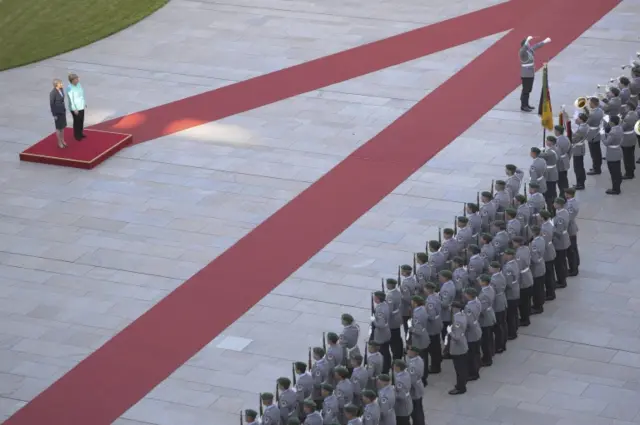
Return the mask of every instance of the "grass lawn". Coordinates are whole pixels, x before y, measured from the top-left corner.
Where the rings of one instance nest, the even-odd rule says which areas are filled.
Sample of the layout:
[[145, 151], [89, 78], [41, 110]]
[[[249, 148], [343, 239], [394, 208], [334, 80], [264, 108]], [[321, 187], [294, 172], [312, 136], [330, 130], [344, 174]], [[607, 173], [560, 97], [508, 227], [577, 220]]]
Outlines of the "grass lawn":
[[0, 0], [0, 71], [38, 61], [84, 46], [115, 33], [137, 22], [166, 4], [168, 0]]

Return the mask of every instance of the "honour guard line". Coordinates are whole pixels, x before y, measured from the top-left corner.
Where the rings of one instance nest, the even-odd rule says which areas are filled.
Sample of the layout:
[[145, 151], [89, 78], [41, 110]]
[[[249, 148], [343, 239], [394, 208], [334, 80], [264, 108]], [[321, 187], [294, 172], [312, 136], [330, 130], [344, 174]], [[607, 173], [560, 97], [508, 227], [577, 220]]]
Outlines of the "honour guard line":
[[[478, 192], [475, 201], [461, 204], [461, 215], [453, 217], [451, 228], [438, 229], [437, 237], [426, 242], [425, 252], [414, 253], [411, 263], [398, 266], [396, 278], [382, 279], [378, 290], [371, 294], [371, 319], [366, 336], [350, 314], [341, 315], [342, 331], [323, 333], [321, 346], [309, 347], [307, 361], [293, 362], [290, 377], [280, 377], [275, 382], [274, 393], [264, 392], [258, 395], [258, 410], [240, 411], [240, 424], [289, 425], [426, 425], [422, 396], [430, 374], [439, 374], [443, 360], [452, 360], [456, 378], [449, 393], [453, 396], [466, 393], [468, 383], [480, 379], [482, 368], [492, 367], [494, 358], [507, 350], [509, 341], [517, 338], [519, 328], [529, 326], [533, 316], [544, 312], [544, 304], [556, 299], [556, 290], [567, 287], [567, 278], [578, 275], [580, 262], [577, 219], [580, 207], [575, 192], [585, 189], [586, 175], [600, 175], [603, 160], [601, 144], [605, 146], [605, 157], [613, 185], [606, 193], [619, 195], [621, 180], [634, 178], [636, 141], [640, 146], [640, 127], [638, 101], [640, 93], [640, 59], [622, 67], [631, 69], [631, 75], [618, 78], [618, 87], [607, 86], [606, 94], [578, 98], [575, 103], [575, 132], [563, 106], [556, 126], [552, 115], [547, 66], [543, 67], [543, 80], [539, 112], [544, 132], [542, 148], [532, 147], [528, 182], [523, 170], [512, 164], [506, 164], [504, 180], [492, 180], [488, 191]], [[529, 46], [529, 37], [522, 42], [520, 53], [523, 85], [521, 110], [527, 112], [534, 110], [528, 104], [533, 78], [533, 52], [551, 40]], [[587, 174], [584, 168], [585, 142], [589, 148], [593, 166]], [[568, 174], [572, 157], [576, 184], [569, 187]], [[623, 162], [625, 174], [620, 173]]]

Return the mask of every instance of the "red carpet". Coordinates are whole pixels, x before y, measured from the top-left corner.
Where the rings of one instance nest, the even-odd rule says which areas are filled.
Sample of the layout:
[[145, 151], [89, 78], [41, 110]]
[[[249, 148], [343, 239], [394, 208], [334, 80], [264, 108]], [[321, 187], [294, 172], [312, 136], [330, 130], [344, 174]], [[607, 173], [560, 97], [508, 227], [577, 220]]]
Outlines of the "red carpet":
[[24, 151], [20, 155], [20, 160], [25, 161], [87, 169], [93, 168], [131, 143], [133, 137], [129, 134], [89, 129], [85, 129], [86, 138], [80, 142], [76, 141], [73, 137], [73, 130], [68, 127], [65, 131], [65, 141], [69, 147], [62, 149], [58, 147], [55, 132]]
[[[304, 263], [470, 126], [520, 84], [519, 69], [515, 54], [522, 39], [531, 34], [552, 37], [553, 43], [536, 52], [539, 64], [552, 58], [617, 4], [618, 0], [583, 1], [579, 0], [520, 2], [519, 10], [496, 9], [511, 15], [515, 29], [411, 109], [390, 126], [360, 148], [318, 181], [112, 339], [4, 423], [8, 425], [33, 425], [47, 423], [70, 425], [107, 425], [114, 421]], [[479, 33], [478, 28], [508, 18], [502, 15], [488, 20], [468, 21], [463, 25], [454, 20], [445, 25], [434, 25], [429, 37], [436, 44], [462, 33]], [[290, 77], [276, 89], [289, 95], [313, 84], [301, 80], [328, 81], [325, 75], [285, 71]], [[276, 88], [256, 87], [253, 100], [224, 99], [232, 111], [240, 112], [240, 104], [258, 106], [274, 100]], [[376, 56], [364, 60], [388, 64], [390, 55], [397, 57], [412, 47], [401, 42], [387, 48], [386, 57]], [[142, 138], [160, 135], [167, 129], [144, 121], [139, 126]], [[196, 121], [204, 118], [201, 101], [181, 105]], [[237, 269], [246, 266], [246, 258], [253, 258], [252, 268], [262, 272], [238, 277]], [[360, 68], [359, 61], [344, 59], [342, 66]], [[155, 122], [163, 113], [161, 107], [148, 114]], [[273, 246], [275, 239], [280, 249], [264, 249]], [[136, 129], [131, 127], [129, 131], [138, 137]]]

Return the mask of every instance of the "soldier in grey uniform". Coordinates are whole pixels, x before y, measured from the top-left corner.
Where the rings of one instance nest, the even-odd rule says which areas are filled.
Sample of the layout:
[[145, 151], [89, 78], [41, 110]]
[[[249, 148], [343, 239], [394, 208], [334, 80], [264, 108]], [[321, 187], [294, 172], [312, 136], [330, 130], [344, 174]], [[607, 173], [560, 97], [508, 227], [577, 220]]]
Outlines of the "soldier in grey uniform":
[[586, 174], [584, 166], [584, 156], [586, 152], [585, 143], [588, 143], [589, 125], [587, 124], [588, 116], [585, 112], [579, 114], [575, 120], [575, 124], [577, 125], [577, 129], [573, 133], [571, 139], [572, 147], [571, 152], [573, 159], [574, 173], [576, 177], [576, 181], [575, 190], [582, 190], [585, 188]]
[[547, 190], [546, 178], [547, 170], [547, 164], [545, 160], [541, 155], [541, 150], [536, 147], [531, 147], [530, 155], [533, 160], [532, 164], [529, 171], [530, 173], [530, 179], [531, 183], [537, 183], [539, 186], [539, 191], [544, 195]]
[[344, 411], [345, 417], [347, 420], [347, 425], [363, 425], [362, 419], [357, 416], [358, 412], [358, 406], [351, 404], [346, 406], [345, 405]]
[[587, 135], [587, 139], [590, 155], [592, 159], [592, 167], [587, 174], [589, 175], [597, 175], [601, 174], [602, 158], [602, 152], [600, 143], [601, 139], [600, 134], [600, 125], [605, 115], [604, 111], [600, 108], [600, 100], [596, 97], [589, 98], [589, 106], [588, 117], [586, 123], [589, 128]]
[[622, 124], [623, 136], [623, 140], [621, 144], [625, 173], [622, 179], [633, 179], [635, 175], [635, 146], [637, 138], [634, 129], [635, 124], [639, 118], [638, 114], [635, 110], [632, 103], [626, 103], [623, 108], [623, 119]]
[[505, 211], [505, 221], [508, 221], [506, 226], [508, 235], [510, 239], [521, 235], [523, 230], [521, 222], [517, 217], [517, 210], [513, 208], [510, 208]]
[[559, 176], [559, 174], [557, 166], [560, 158], [556, 145], [557, 140], [555, 136], [549, 135], [545, 141], [546, 148], [542, 151], [540, 155], [546, 162], [546, 181], [547, 189], [544, 195], [545, 195], [548, 205], [552, 205], [553, 201], [557, 195], [556, 187]]
[[451, 324], [452, 316], [452, 304], [455, 299], [455, 295], [456, 291], [455, 284], [452, 280], [452, 273], [447, 270], [443, 270], [439, 275], [440, 289], [439, 293], [441, 304], [441, 314], [444, 330], [443, 328], [442, 334], [443, 340], [446, 333], [446, 327]]
[[301, 422], [299, 418], [295, 417], [290, 417], [285, 424], [288, 425], [301, 425]]
[[421, 377], [423, 384], [426, 384], [428, 375], [428, 358], [430, 342], [430, 338], [428, 330], [429, 322], [429, 316], [426, 308], [425, 307], [425, 300], [421, 296], [415, 295], [412, 299], [413, 312], [410, 331], [411, 337], [411, 345], [415, 348], [419, 349], [419, 353], [423, 361], [426, 366], [423, 371], [423, 376]]
[[493, 196], [493, 201], [496, 205], [498, 212], [503, 212], [511, 206], [511, 202], [512, 196], [507, 190], [506, 182], [503, 180], [495, 180], [495, 188], [496, 192]]
[[437, 272], [438, 273], [446, 268], [447, 255], [441, 251], [441, 243], [435, 240], [428, 241], [429, 257], [429, 263], [434, 273], [433, 277], [437, 276]]
[[473, 288], [467, 288], [464, 292], [464, 297], [466, 302], [464, 306], [464, 312], [467, 316], [467, 327], [465, 334], [468, 346], [468, 381], [474, 381], [479, 379], [479, 372], [481, 365], [481, 353], [480, 346], [482, 335], [482, 330], [479, 321], [482, 310], [482, 304], [477, 298], [477, 291]]
[[616, 87], [610, 87], [606, 94], [606, 98], [602, 100], [603, 105], [602, 105], [604, 113], [610, 116], [616, 116], [620, 114], [620, 110], [622, 106], [622, 102], [619, 96], [621, 91]]
[[521, 271], [515, 258], [516, 251], [510, 248], [504, 251], [504, 264], [503, 269], [506, 280], [507, 312], [507, 339], [512, 340], [517, 338], [518, 320], [518, 310], [520, 299], [520, 271]]
[[423, 285], [428, 281], [435, 279], [436, 274], [435, 269], [430, 265], [428, 255], [425, 253], [417, 253], [416, 256], [417, 269], [416, 272], [417, 283], [416, 288], [419, 288]]
[[445, 261], [450, 261], [453, 257], [458, 256], [460, 249], [459, 245], [457, 241], [454, 236], [454, 230], [449, 228], [445, 228], [442, 233], [443, 241], [440, 250], [445, 256]]
[[480, 214], [480, 210], [478, 205], [474, 203], [468, 203], [466, 206], [467, 215], [469, 226], [471, 229], [472, 237], [475, 238], [482, 232], [482, 218]]
[[307, 364], [303, 362], [295, 362], [294, 365], [295, 372], [297, 376], [296, 381], [296, 395], [298, 406], [298, 415], [302, 421], [305, 417], [303, 406], [304, 399], [311, 398], [314, 384], [314, 380], [311, 373], [307, 371]]
[[521, 187], [522, 181], [524, 177], [524, 172], [512, 164], [507, 164], [505, 167], [505, 172], [507, 176], [506, 187], [512, 199], [517, 195], [518, 195]]
[[497, 255], [495, 246], [493, 244], [493, 239], [492, 235], [486, 233], [481, 236], [480, 240], [481, 248], [480, 246], [481, 251], [481, 255], [485, 260], [485, 268], [488, 268], [489, 264], [493, 261], [497, 259]]
[[570, 217], [570, 221], [567, 229], [570, 240], [570, 246], [567, 252], [568, 272], [568, 276], [578, 276], [580, 262], [579, 251], [577, 241], [578, 227], [576, 221], [577, 216], [579, 212], [579, 203], [575, 196], [575, 190], [571, 188], [567, 188], [564, 193], [566, 201], [565, 207]]
[[364, 404], [363, 413], [362, 417], [363, 425], [381, 425], [381, 418], [380, 405], [376, 400], [377, 398], [376, 391], [372, 390], [364, 390], [363, 393], [363, 400]]
[[530, 208], [531, 212], [531, 225], [538, 223], [540, 211], [544, 210], [546, 207], [546, 202], [544, 196], [540, 191], [540, 185], [534, 181], [529, 184], [529, 196], [527, 202]]
[[556, 253], [556, 258], [554, 262], [554, 265], [557, 281], [556, 287], [563, 288], [567, 286], [566, 280], [567, 272], [567, 250], [570, 246], [570, 240], [568, 231], [568, 227], [571, 220], [569, 212], [565, 208], [566, 201], [562, 198], [557, 198], [554, 204], [557, 213], [553, 219], [554, 230], [553, 237], [553, 243]]
[[387, 374], [383, 374], [378, 377], [377, 383], [378, 389], [378, 403], [380, 407], [380, 414], [381, 416], [380, 425], [395, 425], [396, 421], [395, 408], [396, 398], [395, 389], [391, 384], [391, 377]]
[[559, 159], [557, 164], [558, 170], [558, 177], [557, 184], [559, 193], [563, 193], [564, 189], [569, 188], [568, 171], [570, 169], [571, 151], [571, 142], [565, 134], [565, 128], [559, 124], [554, 127], [554, 134], [556, 138], [556, 151], [559, 155]]
[[260, 396], [262, 403], [264, 407], [263, 414], [261, 418], [261, 425], [280, 425], [281, 421], [281, 414], [279, 408], [273, 404], [274, 398], [273, 393], [261, 393]]
[[506, 230], [506, 226], [505, 221], [497, 220], [492, 223], [492, 228], [495, 230], [495, 234], [493, 238], [492, 243], [495, 249], [496, 258], [501, 258], [504, 251], [509, 247], [510, 237]]
[[354, 399], [354, 386], [349, 377], [349, 373], [346, 367], [342, 366], [335, 367], [334, 376], [336, 383], [334, 392], [338, 400], [338, 405], [340, 409], [339, 419], [341, 424], [346, 424], [346, 419], [343, 414], [344, 408], [347, 405], [353, 403]]
[[621, 193], [620, 187], [622, 182], [621, 163], [622, 157], [621, 144], [623, 140], [624, 133], [620, 125], [620, 118], [617, 116], [611, 116], [608, 125], [606, 125], [604, 130], [605, 132], [602, 143], [606, 148], [606, 153], [605, 155], [612, 182], [612, 188], [606, 191], [607, 194], [612, 194], [617, 195]]
[[286, 424], [289, 418], [293, 417], [297, 418], [299, 409], [296, 391], [291, 388], [291, 380], [286, 377], [282, 377], [277, 380], [277, 383], [280, 394], [279, 393], [278, 407], [280, 410], [281, 419], [283, 424]]
[[543, 307], [545, 300], [545, 282], [546, 268], [544, 256], [546, 247], [546, 243], [540, 232], [540, 227], [536, 225], [531, 228], [533, 238], [530, 243], [531, 257], [531, 270], [533, 278], [533, 285], [532, 302], [533, 306], [531, 310], [531, 314], [539, 314], [543, 312]]
[[386, 279], [386, 284], [387, 288], [386, 301], [389, 306], [390, 314], [389, 326], [391, 334], [390, 347], [393, 359], [398, 359], [403, 357], [404, 351], [404, 346], [401, 333], [402, 321], [402, 294], [397, 287], [397, 281], [394, 279]]
[[539, 48], [550, 42], [550, 38], [547, 38], [541, 42], [537, 43], [532, 46], [529, 42], [534, 38], [529, 36], [521, 42], [521, 46], [519, 52], [519, 56], [521, 68], [521, 72], [522, 88], [520, 100], [521, 100], [521, 111], [526, 112], [532, 112], [535, 108], [529, 105], [529, 97], [533, 87], [533, 83], [535, 75], [535, 67], [534, 52]]
[[303, 406], [305, 417], [304, 425], [323, 425], [323, 419], [321, 413], [316, 410], [317, 409], [316, 402], [311, 399], [307, 399], [303, 401]]
[[422, 383], [426, 385], [428, 373], [437, 374], [441, 372], [442, 354], [441, 335], [443, 327], [442, 318], [442, 308], [440, 295], [436, 293], [437, 288], [435, 283], [430, 282], [425, 285], [425, 291], [426, 297], [425, 304], [428, 317], [427, 327], [427, 331], [430, 341], [428, 353], [431, 358], [431, 367], [429, 367], [429, 362], [423, 358], [424, 368]]
[[334, 369], [339, 366], [344, 365], [346, 360], [344, 351], [343, 347], [339, 343], [339, 336], [333, 332], [329, 332], [326, 336], [327, 346], [326, 358], [330, 366], [329, 376], [326, 381], [331, 384], [335, 386], [334, 373]]
[[481, 275], [486, 272], [487, 267], [487, 263], [484, 257], [480, 253], [480, 248], [476, 245], [469, 245], [468, 250], [468, 257], [469, 259], [467, 269], [469, 283], [464, 286], [470, 287], [474, 287], [478, 288], [477, 278]]
[[246, 409], [244, 412], [244, 416], [246, 423], [250, 424], [255, 423], [257, 424], [258, 413], [254, 410], [250, 409]]
[[455, 300], [462, 300], [462, 292], [468, 285], [468, 273], [464, 266], [464, 260], [460, 257], [454, 257], [451, 262], [452, 266], [452, 279], [455, 285], [456, 289], [456, 295]]
[[546, 247], [544, 256], [546, 273], [545, 271], [545, 300], [550, 301], [555, 299], [556, 280], [555, 261], [557, 255], [555, 249], [553, 242], [554, 228], [553, 222], [551, 220], [551, 214], [545, 210], [540, 213], [542, 221], [540, 228], [541, 234], [546, 243]]
[[339, 343], [343, 348], [344, 360], [345, 364], [350, 365], [350, 360], [356, 355], [360, 354], [358, 343], [360, 332], [359, 326], [355, 322], [353, 316], [349, 314], [342, 314], [341, 318], [341, 322], [343, 326], [343, 330], [339, 337]]
[[423, 360], [419, 355], [419, 348], [411, 346], [407, 351], [407, 359], [406, 361], [407, 369], [410, 375], [411, 383], [410, 395], [413, 407], [411, 417], [412, 425], [426, 425], [424, 411], [422, 403], [422, 399], [424, 394], [424, 386], [421, 379], [424, 373], [425, 365]]
[[[619, 96], [623, 105], [629, 103], [630, 101], [630, 94], [631, 96], [630, 87], [630, 81], [628, 77], [623, 76], [619, 78], [618, 83], [618, 87], [620, 90], [620, 94]], [[633, 109], [635, 109], [635, 106], [633, 106]]]
[[311, 375], [313, 379], [313, 385], [312, 397], [320, 407], [322, 403], [322, 398], [319, 385], [328, 380], [332, 368], [330, 363], [325, 356], [325, 350], [321, 347], [316, 347], [312, 349], [314, 362], [311, 369]]
[[374, 341], [369, 341], [368, 346], [368, 356], [366, 366], [369, 375], [369, 379], [367, 385], [367, 389], [376, 389], [376, 384], [377, 376], [381, 374], [383, 369], [384, 358], [380, 352], [380, 344]]
[[495, 302], [495, 290], [490, 284], [491, 278], [488, 274], [483, 274], [477, 279], [481, 288], [478, 297], [481, 304], [481, 311], [479, 321], [481, 328], [481, 349], [482, 353], [481, 364], [484, 368], [492, 365], [492, 359], [494, 352], [493, 328], [497, 322], [493, 306]]
[[[421, 292], [422, 284], [418, 281], [421, 279], [421, 275], [417, 271], [415, 277], [412, 273], [413, 269], [410, 265], [401, 265], [401, 280], [400, 291], [402, 296], [401, 311], [402, 318], [405, 335], [405, 339], [408, 332], [408, 321], [411, 316], [411, 297]], [[428, 259], [424, 253], [420, 253], [416, 255], [416, 260], [421, 266], [421, 273], [425, 272], [432, 273], [424, 269], [429, 267], [427, 263]], [[424, 261], [420, 263], [421, 254]]]
[[529, 326], [530, 322], [531, 305], [532, 301], [534, 280], [531, 269], [531, 252], [529, 247], [525, 245], [525, 240], [521, 237], [517, 237], [512, 240], [514, 250], [516, 251], [515, 258], [518, 264], [520, 271], [520, 300], [519, 307], [520, 319], [519, 326]]
[[466, 385], [468, 378], [468, 346], [465, 334], [467, 327], [467, 315], [463, 312], [458, 311], [454, 316], [452, 323], [447, 329], [447, 338], [451, 340], [448, 342], [456, 376], [456, 383], [454, 389], [448, 392], [451, 395], [457, 395], [466, 393]]
[[467, 246], [472, 243], [473, 239], [473, 231], [469, 224], [469, 219], [463, 216], [457, 217], [457, 222], [458, 230], [455, 237], [458, 243], [459, 251], [459, 255], [464, 254], [460, 251], [466, 250]]
[[411, 425], [411, 414], [413, 410], [413, 404], [411, 396], [411, 391], [412, 385], [410, 372], [406, 370], [407, 366], [404, 360], [395, 360], [393, 365], [394, 371], [394, 376], [395, 384], [393, 385], [395, 389], [395, 400], [396, 400], [394, 408], [396, 417], [396, 425]]
[[496, 323], [493, 329], [495, 353], [500, 354], [506, 350], [507, 334], [507, 315], [508, 301], [506, 295], [507, 280], [501, 269], [501, 264], [497, 261], [493, 261], [490, 265], [489, 269], [490, 279], [490, 283], [496, 293], [493, 308], [496, 315]]
[[531, 215], [532, 215], [530, 206], [528, 205], [526, 197], [523, 195], [517, 195], [514, 200], [514, 206], [515, 204], [517, 214], [516, 217], [520, 223], [522, 229], [520, 235], [521, 236], [528, 240], [529, 231], [528, 227], [531, 221]]
[[482, 204], [480, 207], [480, 214], [482, 221], [482, 231], [486, 233], [490, 231], [490, 227], [491, 223], [495, 220], [497, 209], [497, 205], [493, 201], [493, 194], [486, 191], [481, 193], [481, 200]]
[[374, 315], [370, 318], [374, 328], [373, 333], [373, 340], [380, 344], [380, 351], [384, 359], [383, 369], [383, 373], [387, 373], [390, 368], [391, 364], [390, 344], [391, 340], [390, 322], [391, 318], [391, 307], [386, 301], [386, 294], [381, 291], [376, 291], [374, 294]]
[[337, 397], [334, 393], [334, 387], [330, 384], [324, 382], [321, 386], [321, 392], [323, 399], [322, 409], [323, 425], [332, 425], [335, 423], [339, 423], [339, 416], [341, 412], [339, 406], [339, 402]]
[[351, 357], [350, 363], [352, 368], [351, 375], [350, 379], [353, 385], [354, 399], [353, 403], [358, 406], [362, 406], [362, 393], [367, 387], [369, 380], [369, 373], [365, 366], [363, 366], [363, 355], [358, 354]]

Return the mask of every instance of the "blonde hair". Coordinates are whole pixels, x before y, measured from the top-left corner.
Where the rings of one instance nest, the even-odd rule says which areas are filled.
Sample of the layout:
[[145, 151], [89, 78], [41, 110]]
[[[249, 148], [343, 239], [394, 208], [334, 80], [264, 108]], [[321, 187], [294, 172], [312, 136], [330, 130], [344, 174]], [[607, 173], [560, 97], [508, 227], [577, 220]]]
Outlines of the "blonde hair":
[[70, 83], [74, 80], [78, 78], [77, 74], [73, 73], [71, 73], [68, 75], [68, 79]]
[[54, 78], [53, 83], [54, 88], [58, 86], [58, 84], [62, 84], [62, 81], [59, 79], [55, 79]]

